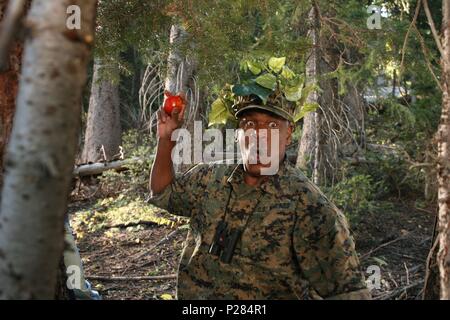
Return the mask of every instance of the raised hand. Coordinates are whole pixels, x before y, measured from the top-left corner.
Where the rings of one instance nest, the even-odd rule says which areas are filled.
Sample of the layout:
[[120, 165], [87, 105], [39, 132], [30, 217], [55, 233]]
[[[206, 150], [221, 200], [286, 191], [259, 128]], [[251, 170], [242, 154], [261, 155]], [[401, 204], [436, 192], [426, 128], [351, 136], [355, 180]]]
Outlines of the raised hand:
[[[184, 103], [180, 111], [178, 108], [173, 108], [171, 114], [168, 114], [162, 106], [157, 112], [157, 130], [159, 139], [170, 140], [172, 134], [174, 130], [181, 127], [183, 120], [186, 105]], [[184, 102], [184, 94], [179, 94], [183, 99]]]

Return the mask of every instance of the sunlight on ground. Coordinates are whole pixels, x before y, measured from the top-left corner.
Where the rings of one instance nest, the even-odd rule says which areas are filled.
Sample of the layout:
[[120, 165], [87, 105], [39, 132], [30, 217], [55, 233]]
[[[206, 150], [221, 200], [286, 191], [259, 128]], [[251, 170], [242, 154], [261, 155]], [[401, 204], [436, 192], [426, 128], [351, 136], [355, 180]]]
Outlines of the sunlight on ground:
[[133, 199], [125, 197], [123, 194], [116, 197], [111, 197], [103, 199], [99, 199], [91, 208], [77, 211], [72, 214], [71, 224], [79, 239], [83, 237], [86, 232], [94, 232], [102, 230], [106, 236], [111, 236], [121, 228], [127, 228], [127, 231], [137, 231], [142, 229], [144, 224], [149, 224], [164, 225], [170, 227], [188, 222], [186, 218], [174, 216], [145, 202], [140, 196]]

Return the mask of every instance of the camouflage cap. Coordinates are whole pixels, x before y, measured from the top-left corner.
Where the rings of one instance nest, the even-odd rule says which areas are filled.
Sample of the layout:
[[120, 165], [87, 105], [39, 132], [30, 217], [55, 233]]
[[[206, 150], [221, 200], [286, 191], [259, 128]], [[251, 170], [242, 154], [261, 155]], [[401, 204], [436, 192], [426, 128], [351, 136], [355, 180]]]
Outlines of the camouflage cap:
[[276, 100], [268, 100], [265, 104], [261, 102], [261, 100], [257, 98], [253, 98], [253, 99], [249, 97], [247, 100], [236, 102], [232, 107], [235, 117], [238, 118], [241, 116], [244, 111], [251, 110], [262, 110], [270, 112], [287, 120], [294, 123], [294, 118], [295, 104], [288, 101], [282, 97]]

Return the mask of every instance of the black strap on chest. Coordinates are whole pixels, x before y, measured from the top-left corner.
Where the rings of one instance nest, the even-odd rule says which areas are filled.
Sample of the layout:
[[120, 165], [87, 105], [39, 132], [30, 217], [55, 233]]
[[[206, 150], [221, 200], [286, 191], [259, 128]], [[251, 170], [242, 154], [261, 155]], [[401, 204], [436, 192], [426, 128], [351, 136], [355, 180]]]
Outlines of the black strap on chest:
[[226, 217], [229, 211], [229, 207], [233, 190], [230, 188], [227, 202], [224, 213], [221, 220], [217, 225], [213, 240], [209, 250], [209, 253], [220, 257], [220, 260], [224, 263], [230, 263], [231, 261], [238, 242], [241, 238], [243, 232], [247, 227], [250, 218], [252, 214], [256, 208], [259, 204], [261, 195], [259, 197], [255, 206], [252, 211], [252, 213], [248, 215], [242, 228], [234, 228], [229, 230], [228, 225], [226, 221]]

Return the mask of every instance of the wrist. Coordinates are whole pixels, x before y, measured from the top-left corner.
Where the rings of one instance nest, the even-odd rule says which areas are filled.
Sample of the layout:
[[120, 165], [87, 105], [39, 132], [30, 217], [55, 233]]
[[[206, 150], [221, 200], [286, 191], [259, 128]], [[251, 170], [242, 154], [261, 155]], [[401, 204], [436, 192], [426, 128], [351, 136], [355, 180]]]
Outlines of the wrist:
[[158, 145], [171, 147], [175, 146], [176, 142], [177, 141], [172, 141], [170, 137], [159, 137], [158, 140]]

